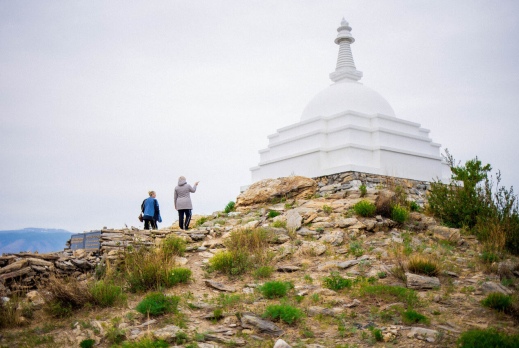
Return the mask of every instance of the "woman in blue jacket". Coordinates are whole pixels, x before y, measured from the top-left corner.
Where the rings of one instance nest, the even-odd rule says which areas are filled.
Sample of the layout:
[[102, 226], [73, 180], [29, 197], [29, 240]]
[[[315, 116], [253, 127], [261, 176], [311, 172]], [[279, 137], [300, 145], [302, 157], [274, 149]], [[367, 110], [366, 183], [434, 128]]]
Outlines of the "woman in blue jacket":
[[160, 214], [159, 206], [158, 202], [156, 198], [156, 193], [153, 191], [149, 191], [149, 197], [142, 202], [141, 206], [141, 210], [143, 214], [144, 226], [145, 230], [153, 229], [157, 229], [157, 222], [162, 222]]

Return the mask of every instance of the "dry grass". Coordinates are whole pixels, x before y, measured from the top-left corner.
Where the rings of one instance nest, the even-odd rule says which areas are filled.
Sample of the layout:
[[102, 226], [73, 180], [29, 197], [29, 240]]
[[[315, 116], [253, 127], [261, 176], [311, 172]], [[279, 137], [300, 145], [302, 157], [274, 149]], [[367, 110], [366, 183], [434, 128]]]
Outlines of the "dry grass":
[[117, 278], [125, 280], [128, 288], [131, 292], [138, 292], [150, 290], [157, 290], [163, 287], [168, 287], [168, 277], [171, 269], [175, 267], [175, 263], [173, 255], [160, 248], [142, 248], [138, 250], [129, 250], [125, 253], [123, 261], [119, 268], [119, 273], [113, 273]]
[[271, 256], [268, 254], [269, 242], [272, 236], [269, 230], [261, 228], [257, 228], [253, 229], [244, 229], [233, 231], [227, 239], [226, 239], [224, 244], [231, 253], [236, 252], [245, 252], [249, 254], [255, 264], [265, 264]]
[[88, 288], [88, 284], [85, 282], [81, 282], [74, 278], [61, 278], [51, 277], [45, 287], [45, 291], [41, 292], [46, 302], [58, 302], [62, 304], [65, 304], [73, 309], [77, 309], [83, 307], [86, 303], [91, 302], [93, 299]]
[[408, 260], [407, 265], [408, 270], [412, 273], [421, 274], [428, 276], [437, 276], [440, 272], [441, 266], [440, 268], [440, 263], [436, 258], [422, 254], [416, 254], [410, 256]]

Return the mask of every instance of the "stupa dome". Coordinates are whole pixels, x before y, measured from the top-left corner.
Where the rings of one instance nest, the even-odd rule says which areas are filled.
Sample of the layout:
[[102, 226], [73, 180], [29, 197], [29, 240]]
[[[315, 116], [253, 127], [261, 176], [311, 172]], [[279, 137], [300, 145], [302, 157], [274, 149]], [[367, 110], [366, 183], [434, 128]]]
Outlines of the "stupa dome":
[[302, 121], [321, 116], [325, 117], [348, 111], [354, 111], [370, 115], [377, 114], [381, 114], [395, 117], [395, 113], [390, 105], [380, 94], [368, 87], [358, 82], [348, 79], [344, 79], [331, 85], [316, 95], [307, 105], [304, 110], [301, 117]]

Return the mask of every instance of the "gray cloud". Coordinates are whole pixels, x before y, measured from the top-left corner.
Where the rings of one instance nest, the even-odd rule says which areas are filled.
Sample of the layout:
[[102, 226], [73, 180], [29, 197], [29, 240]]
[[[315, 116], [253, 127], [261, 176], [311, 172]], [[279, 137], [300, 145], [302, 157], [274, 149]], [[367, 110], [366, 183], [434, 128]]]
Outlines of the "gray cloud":
[[100, 2], [32, 1], [0, 2], [0, 230], [32, 226], [69, 229], [73, 231], [136, 224], [140, 203], [150, 188], [156, 189], [166, 225], [176, 219], [172, 199], [177, 177], [184, 174], [190, 182], [201, 180], [199, 191], [193, 196], [196, 213], [208, 213], [224, 207], [250, 179], [248, 168], [259, 162], [257, 151], [267, 145], [267, 136], [278, 128], [297, 122], [307, 102], [330, 83], [327, 76], [334, 68], [338, 48], [333, 42], [335, 31], [343, 15], [351, 24], [356, 41], [352, 47], [357, 68], [365, 73], [362, 82], [384, 95], [401, 118], [415, 121], [430, 129], [433, 140], [449, 148], [458, 159], [465, 160], [476, 156], [502, 170], [506, 185], [519, 184], [519, 167], [515, 150], [518, 146], [516, 119], [519, 110], [518, 35], [519, 4], [514, 1], [439, 1], [192, 1]]

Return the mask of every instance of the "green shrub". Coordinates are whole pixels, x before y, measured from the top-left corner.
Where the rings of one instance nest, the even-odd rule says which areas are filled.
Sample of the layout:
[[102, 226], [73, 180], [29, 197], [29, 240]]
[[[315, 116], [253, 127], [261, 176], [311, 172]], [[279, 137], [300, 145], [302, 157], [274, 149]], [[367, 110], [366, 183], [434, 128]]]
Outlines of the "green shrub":
[[260, 266], [260, 267], [256, 269], [253, 273], [253, 274], [255, 278], [269, 278], [272, 274], [274, 270], [274, 268], [270, 266]]
[[482, 330], [478, 329], [470, 330], [462, 333], [459, 338], [457, 343], [459, 348], [515, 348], [519, 347], [519, 335], [508, 335], [504, 333], [501, 333], [492, 328], [490, 329]]
[[427, 324], [429, 322], [428, 321], [427, 317], [413, 310], [407, 310], [402, 313], [402, 319], [404, 323], [410, 325], [410, 324], [419, 323]]
[[366, 200], [362, 200], [357, 203], [353, 207], [356, 214], [365, 217], [370, 217], [374, 216], [376, 210], [376, 206], [372, 203]]
[[299, 309], [295, 307], [285, 304], [279, 305], [271, 305], [267, 307], [263, 315], [264, 318], [269, 318], [272, 320], [279, 320], [284, 322], [290, 325], [300, 320], [303, 316], [303, 312]]
[[491, 293], [484, 299], [483, 299], [481, 303], [485, 306], [499, 311], [509, 311], [512, 307], [512, 298], [511, 296], [496, 292], [492, 293]]
[[495, 253], [491, 251], [483, 251], [480, 257], [482, 261], [482, 262], [490, 264], [494, 262], [495, 262], [499, 261], [500, 257]]
[[404, 288], [406, 287], [377, 284], [378, 285], [370, 285], [364, 286], [359, 289], [359, 294], [362, 296], [366, 296], [375, 298], [380, 299], [384, 299], [390, 301], [394, 301], [403, 302], [410, 306], [415, 306], [418, 302], [418, 298], [417, 294], [415, 290]]
[[220, 251], [213, 256], [209, 261], [209, 266], [211, 271], [216, 271], [230, 276], [234, 276], [246, 273], [250, 266], [249, 256], [246, 252], [230, 251]]
[[350, 252], [353, 256], [358, 257], [362, 256], [364, 254], [364, 250], [362, 247], [362, 243], [358, 241], [353, 241], [355, 242], [351, 242], [349, 246], [349, 254]]
[[282, 214], [278, 211], [273, 210], [269, 210], [268, 214], [267, 215], [268, 218], [273, 218], [280, 215]]
[[94, 347], [95, 343], [95, 340], [91, 339], [85, 339], [80, 342], [80, 348], [90, 348]]
[[186, 333], [182, 331], [178, 331], [176, 334], [175, 339], [175, 343], [178, 344], [183, 344], [187, 342], [188, 341], [188, 337]]
[[167, 296], [162, 293], [156, 292], [154, 293], [150, 293], [144, 297], [144, 299], [137, 305], [136, 310], [141, 313], [146, 315], [155, 316], [177, 311], [177, 307], [181, 297], [175, 296]]
[[195, 226], [198, 227], [202, 226], [204, 223], [208, 221], [208, 218], [206, 217], [201, 217], [196, 220]]
[[337, 291], [341, 290], [345, 288], [351, 288], [354, 282], [350, 279], [346, 279], [341, 276], [336, 272], [332, 272], [330, 276], [323, 278], [323, 286], [329, 289]]
[[232, 276], [243, 274], [254, 267], [258, 267], [263, 266], [268, 263], [271, 257], [268, 248], [272, 234], [269, 230], [260, 228], [254, 229], [244, 229], [233, 231], [225, 241], [225, 245], [228, 251], [222, 251], [214, 255], [209, 261], [210, 270], [220, 272]]
[[332, 207], [327, 205], [323, 205], [323, 207], [322, 208], [324, 213], [329, 215], [330, 214], [333, 212], [333, 208]]
[[496, 184], [489, 175], [491, 168], [490, 164], [483, 165], [481, 161], [477, 158], [467, 161], [464, 166], [456, 165], [453, 157], [446, 150], [446, 157], [451, 170], [451, 184], [444, 184], [439, 181], [431, 183], [431, 188], [428, 200], [428, 209], [436, 217], [441, 219], [446, 225], [459, 228], [466, 227], [468, 231], [477, 236], [480, 241], [491, 246], [491, 250], [495, 252], [506, 248], [510, 253], [519, 254], [519, 208], [518, 199], [512, 188], [508, 189], [500, 185], [501, 179], [500, 171], [496, 175]]
[[138, 341], [132, 342], [123, 342], [122, 345], [123, 348], [168, 348], [169, 344], [166, 342], [162, 340], [154, 340], [150, 338], [145, 338], [143, 339]]
[[119, 324], [121, 323], [121, 319], [120, 317], [116, 317], [111, 319], [111, 323], [112, 325], [108, 328], [107, 328], [105, 336], [107, 341], [110, 343], [115, 344], [119, 344], [125, 340], [126, 336], [125, 332], [123, 329], [119, 328]]
[[170, 272], [168, 276], [168, 284], [169, 286], [173, 286], [180, 283], [188, 283], [191, 277], [192, 273], [190, 269], [184, 268], [173, 268]]
[[409, 209], [413, 212], [420, 212], [421, 210], [421, 208], [419, 204], [414, 201], [410, 201], [412, 202], [409, 202]]
[[279, 220], [277, 221], [273, 221], [271, 225], [272, 227], [279, 228], [285, 228], [286, 230], [287, 225], [286, 221], [283, 221]]
[[56, 318], [66, 318], [72, 316], [73, 312], [73, 309], [71, 304], [65, 303], [58, 301], [51, 301], [46, 303], [46, 305], [45, 310], [52, 316]]
[[272, 282], [267, 282], [262, 286], [258, 288], [263, 295], [263, 296], [269, 299], [283, 297], [287, 294], [289, 290], [293, 288], [293, 284], [289, 282], [271, 281]]
[[232, 307], [238, 304], [242, 299], [240, 295], [228, 294], [220, 294], [218, 298], [216, 299], [216, 303], [221, 307], [225, 309], [226, 308]]
[[186, 244], [187, 244], [185, 240], [179, 237], [174, 235], [171, 235], [164, 239], [164, 240], [162, 244], [162, 247], [164, 251], [167, 255], [170, 255], [183, 256], [185, 252], [186, 248]]
[[174, 267], [175, 261], [171, 253], [167, 253], [163, 248], [147, 248], [143, 247], [137, 250], [130, 248], [126, 251], [121, 263], [118, 267], [118, 272], [112, 276], [116, 279], [122, 279], [126, 281], [129, 292], [143, 292], [149, 290], [158, 290], [168, 286], [170, 270]]
[[408, 210], [404, 207], [397, 204], [392, 207], [391, 212], [391, 219], [396, 222], [400, 223], [404, 223], [409, 218], [409, 214]]
[[107, 281], [99, 280], [99, 281], [92, 283], [89, 288], [90, 293], [93, 299], [94, 304], [101, 307], [110, 307], [116, 305], [122, 306], [126, 304], [126, 294], [124, 294], [123, 290], [120, 286], [114, 285], [111, 281]]
[[360, 193], [360, 197], [365, 197], [367, 194], [367, 187], [363, 184], [359, 186]]
[[425, 255], [421, 254], [415, 254], [410, 257], [407, 266], [408, 270], [412, 273], [421, 274], [429, 276], [435, 276], [439, 274], [440, 270], [440, 265], [437, 260]]
[[224, 211], [227, 214], [231, 212], [235, 211], [235, 202], [233, 201], [231, 201], [225, 206]]
[[383, 340], [383, 335], [381, 329], [378, 329], [374, 328], [371, 332], [374, 339], [378, 342], [382, 342]]

